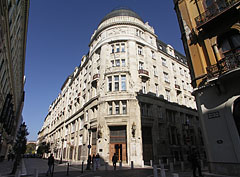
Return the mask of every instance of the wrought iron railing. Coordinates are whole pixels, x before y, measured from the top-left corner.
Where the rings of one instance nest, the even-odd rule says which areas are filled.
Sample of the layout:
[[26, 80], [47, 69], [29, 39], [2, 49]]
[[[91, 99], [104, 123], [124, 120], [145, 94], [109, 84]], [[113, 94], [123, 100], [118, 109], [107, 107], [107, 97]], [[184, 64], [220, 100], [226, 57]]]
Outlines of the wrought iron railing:
[[205, 22], [206, 22], [220, 13], [226, 9], [232, 6], [238, 2], [240, 1], [240, 0], [217, 0], [216, 2], [212, 3], [213, 4], [209, 6], [206, 11], [201, 14], [197, 17], [195, 19], [197, 26], [199, 26]]
[[143, 69], [139, 69], [139, 74], [143, 74], [148, 76], [149, 74], [149, 72], [148, 71]]
[[207, 67], [206, 70], [207, 70], [207, 74], [208, 78], [211, 78], [219, 76], [227, 72], [240, 67], [240, 52], [237, 53], [229, 55], [222, 59], [218, 61], [218, 63]]

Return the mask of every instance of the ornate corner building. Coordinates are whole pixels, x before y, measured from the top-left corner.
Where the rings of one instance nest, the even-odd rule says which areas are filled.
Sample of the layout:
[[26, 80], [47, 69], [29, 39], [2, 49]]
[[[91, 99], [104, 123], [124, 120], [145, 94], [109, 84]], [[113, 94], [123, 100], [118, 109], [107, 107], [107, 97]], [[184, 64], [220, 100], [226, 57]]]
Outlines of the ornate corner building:
[[50, 106], [42, 128], [38, 134], [38, 145], [43, 142], [50, 143], [51, 150], [58, 159], [74, 161], [86, 161], [88, 155], [98, 154], [106, 162], [110, 162], [114, 153], [118, 155], [118, 160], [128, 164], [133, 160], [135, 165], [142, 165], [143, 161], [148, 164], [152, 160], [157, 161], [161, 158], [164, 162], [168, 159], [174, 159], [178, 161], [186, 159], [190, 147], [198, 147], [203, 154], [204, 152], [202, 137], [195, 100], [191, 94], [192, 90], [189, 71], [185, 57], [170, 46], [158, 40], [153, 28], [146, 23], [134, 11], [127, 9], [115, 9], [104, 17], [95, 31], [91, 38], [89, 51], [87, 55], [82, 57], [80, 66], [75, 68], [74, 72], [65, 81], [58, 96]]
[[0, 84], [0, 150], [0, 156], [3, 157], [6, 155], [9, 149], [12, 145], [15, 138], [16, 132], [20, 122], [22, 118], [22, 111], [24, 100], [24, 76], [26, 43], [28, 22], [29, 4], [29, 0], [0, 0]]
[[238, 81], [240, 77], [240, 57], [239, 53], [240, 49], [240, 0], [174, 0], [175, 4], [175, 8], [180, 26], [184, 46], [187, 56], [190, 60], [188, 62], [191, 72], [194, 89], [194, 94], [196, 97], [198, 109], [201, 113], [201, 118], [208, 160], [211, 171], [216, 173], [232, 175], [240, 175], [240, 85]]

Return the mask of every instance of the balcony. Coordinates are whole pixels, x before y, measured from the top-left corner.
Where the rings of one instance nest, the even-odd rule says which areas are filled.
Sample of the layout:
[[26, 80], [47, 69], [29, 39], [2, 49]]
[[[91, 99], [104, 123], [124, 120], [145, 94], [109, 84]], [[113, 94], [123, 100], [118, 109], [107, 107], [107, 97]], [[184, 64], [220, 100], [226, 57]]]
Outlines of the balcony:
[[143, 79], [144, 80], [148, 80], [149, 78], [149, 72], [148, 71], [143, 69], [139, 69], [138, 71], [139, 75], [139, 77]]
[[240, 51], [237, 53], [229, 55], [222, 59], [218, 61], [218, 63], [207, 67], [206, 69], [207, 71], [207, 75], [209, 79], [215, 77], [217, 77], [227, 72], [235, 69], [240, 67]]
[[202, 27], [202, 26], [208, 22], [213, 20], [215, 17], [219, 16], [224, 13], [231, 9], [233, 9], [239, 5], [240, 4], [240, 0], [217, 0], [217, 1], [212, 3], [207, 9], [206, 11], [201, 14], [197, 17], [195, 19], [196, 24], [198, 29]]
[[175, 88], [179, 90], [180, 90], [180, 86], [177, 84], [175, 84]]
[[94, 87], [96, 87], [97, 83], [98, 79], [99, 81], [100, 75], [101, 74], [96, 74], [92, 76], [94, 77], [93, 78], [92, 82], [91, 82]]

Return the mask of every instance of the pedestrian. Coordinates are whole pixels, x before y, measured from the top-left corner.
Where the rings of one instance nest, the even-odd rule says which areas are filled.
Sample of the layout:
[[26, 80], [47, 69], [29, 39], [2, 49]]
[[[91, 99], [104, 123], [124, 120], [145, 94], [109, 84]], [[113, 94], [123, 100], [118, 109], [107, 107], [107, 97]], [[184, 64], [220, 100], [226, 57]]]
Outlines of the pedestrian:
[[100, 165], [100, 156], [97, 152], [96, 159], [96, 169], [98, 169]]
[[114, 166], [114, 170], [116, 170], [117, 156], [115, 152], [112, 158], [113, 166]]
[[200, 161], [200, 155], [196, 148], [193, 148], [191, 154], [190, 152], [190, 156], [189, 159], [192, 165], [193, 173], [193, 177], [196, 177], [196, 171], [198, 168], [198, 172], [199, 176], [202, 176]]
[[50, 176], [53, 172], [52, 169], [53, 171], [54, 159], [52, 152], [48, 158], [48, 170], [46, 174], [47, 177], [50, 172]]

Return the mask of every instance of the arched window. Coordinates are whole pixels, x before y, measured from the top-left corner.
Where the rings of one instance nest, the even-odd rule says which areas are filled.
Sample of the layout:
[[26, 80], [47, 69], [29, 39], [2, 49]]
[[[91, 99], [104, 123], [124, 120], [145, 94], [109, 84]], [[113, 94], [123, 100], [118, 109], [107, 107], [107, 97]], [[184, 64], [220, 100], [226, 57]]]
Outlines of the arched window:
[[233, 109], [233, 115], [236, 127], [238, 131], [240, 137], [240, 98], [239, 98], [234, 102]]

